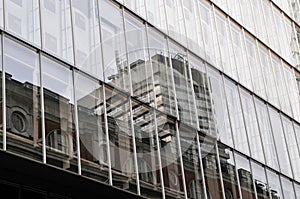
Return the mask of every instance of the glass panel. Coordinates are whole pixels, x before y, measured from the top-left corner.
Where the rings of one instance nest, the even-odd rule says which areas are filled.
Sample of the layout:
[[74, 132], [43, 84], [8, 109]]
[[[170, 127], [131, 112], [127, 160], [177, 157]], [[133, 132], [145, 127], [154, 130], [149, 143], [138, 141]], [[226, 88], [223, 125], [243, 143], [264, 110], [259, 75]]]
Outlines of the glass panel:
[[3, 1], [5, 0], [0, 0], [0, 28], [3, 29]]
[[255, 16], [254, 18], [257, 29], [256, 29], [258, 37], [265, 42], [267, 41], [267, 35], [265, 26], [266, 27], [267, 27], [264, 22], [264, 19], [262, 10], [261, 1], [259, 0], [254, 0], [252, 1], [253, 9], [253, 15]]
[[77, 105], [78, 117], [79, 130], [80, 144], [81, 164], [82, 168], [82, 175], [90, 177], [107, 183], [108, 173], [108, 167], [107, 169], [108, 159], [107, 142], [106, 138], [104, 120], [103, 93], [102, 86], [98, 82], [87, 77], [80, 73], [75, 73], [75, 93]]
[[294, 65], [296, 60], [293, 59], [293, 54], [299, 50], [299, 48], [295, 41], [295, 33], [293, 29], [293, 25], [292, 23], [289, 19], [284, 16], [283, 21], [284, 19], [285, 32], [285, 36], [287, 43], [286, 42], [287, 48], [287, 54], [288, 52], [286, 59], [293, 65]]
[[263, 8], [265, 17], [265, 21], [268, 26], [267, 31], [269, 40], [269, 44], [272, 49], [276, 50], [276, 52], [280, 52], [279, 50], [279, 46], [276, 27], [276, 23], [274, 23], [274, 19], [272, 10], [272, 6], [269, 0], [263, 0], [262, 3]]
[[159, 148], [158, 143], [159, 145], [156, 135], [156, 130], [154, 114], [153, 109], [146, 106], [134, 100], [132, 102], [132, 109], [134, 129], [136, 142], [137, 157], [139, 177], [141, 189], [141, 194], [144, 196], [154, 198], [160, 198], [162, 194], [162, 182], [160, 178], [160, 168], [158, 152]]
[[145, 0], [124, 0], [125, 6], [126, 6], [132, 10], [136, 13], [140, 15], [144, 18], [146, 19], [146, 4]]
[[250, 65], [248, 65], [247, 61], [246, 52], [243, 34], [241, 29], [239, 27], [235, 26], [232, 25], [231, 27], [232, 39], [233, 47], [235, 55], [236, 64], [238, 73], [238, 78], [241, 83], [245, 86], [251, 90], [252, 90], [252, 86]]
[[72, 1], [73, 26], [74, 32], [75, 51], [76, 57], [75, 55], [76, 66], [82, 70], [87, 72], [97, 77], [98, 78], [103, 79], [103, 75], [102, 62], [100, 40], [99, 28], [98, 5], [98, 1], [94, 0], [87, 1], [77, 0]]
[[252, 157], [264, 163], [264, 154], [262, 144], [261, 136], [259, 131], [258, 122], [257, 117], [256, 119], [256, 114], [253, 100], [252, 95], [246, 91], [242, 89], [240, 90], [241, 94], [241, 101], [245, 120], [245, 124], [247, 131], [249, 143], [251, 154]]
[[280, 185], [279, 176], [275, 173], [269, 170], [267, 170], [267, 174], [269, 187], [270, 194], [272, 199], [283, 198], [282, 193], [281, 187]]
[[41, 45], [40, 42], [40, 24], [39, 13], [39, 1], [26, 1], [6, 0], [5, 3], [6, 8], [5, 9], [6, 29], [14, 34], [21, 37], [27, 41], [34, 43], [39, 46]]
[[4, 57], [5, 61], [6, 83], [6, 118], [7, 126], [6, 124], [7, 132], [7, 150], [37, 160], [42, 161], [42, 137], [41, 122], [40, 89], [40, 71], [38, 54], [8, 39], [5, 39], [5, 52]]
[[263, 98], [266, 98], [266, 92], [263, 74], [262, 69], [260, 65], [257, 47], [254, 38], [250, 37], [251, 36], [246, 35], [246, 46], [248, 57], [248, 62], [250, 69], [251, 67], [252, 75], [252, 80], [254, 88], [255, 93], [256, 93]]
[[276, 83], [277, 83], [278, 93], [280, 103], [281, 107], [282, 110], [290, 115], [292, 115], [291, 105], [290, 105], [288, 89], [287, 89], [283, 71], [283, 68], [279, 59], [278, 57], [272, 56], [272, 62], [274, 70]]
[[220, 178], [220, 174], [218, 164], [216, 146], [216, 140], [210, 140], [205, 137], [202, 137], [200, 134], [201, 154], [204, 172], [205, 181], [206, 185], [207, 197], [209, 199], [221, 199], [223, 198], [222, 191], [222, 187]]
[[73, 83], [71, 71], [60, 64], [44, 57], [42, 59], [42, 65], [43, 71], [42, 75], [44, 91], [45, 120], [46, 143], [47, 147], [47, 163], [61, 168], [77, 172], [77, 152], [76, 133], [74, 117], [74, 104]]
[[197, 1], [199, 2], [199, 9], [201, 16], [201, 23], [204, 39], [203, 37], [205, 49], [205, 57], [207, 61], [215, 65], [216, 67], [221, 68], [221, 65], [217, 64], [216, 63], [217, 60], [220, 60], [220, 55], [218, 46], [217, 35], [213, 16], [212, 7], [205, 2], [201, 1]]
[[[189, 64], [191, 72], [192, 80], [193, 87], [195, 95], [195, 100], [198, 117], [193, 119], [198, 120], [199, 127], [198, 127], [202, 133], [209, 134], [216, 137], [217, 135], [216, 123], [212, 105], [212, 97], [209, 86], [209, 80], [207, 75], [205, 71], [205, 65], [204, 61], [192, 56], [189, 56]], [[221, 101], [216, 101], [217, 104]]]
[[232, 147], [233, 147], [233, 140], [230, 123], [229, 120], [229, 116], [227, 107], [226, 102], [224, 87], [221, 75], [210, 67], [208, 69], [208, 73], [210, 90], [210, 94], [212, 98], [211, 102], [212, 106], [212, 111], [214, 115], [217, 129], [218, 137], [222, 143], [224, 143]]
[[295, 182], [294, 181], [294, 186], [296, 194], [296, 198], [300, 198], [300, 184], [299, 184]]
[[165, 12], [164, 3], [165, 2], [164, 0], [160, 0], [150, 1], [146, 0], [146, 5], [148, 21], [150, 22], [164, 32], [167, 32], [166, 16]]
[[172, 72], [167, 51], [167, 46], [166, 39], [160, 34], [152, 29], [149, 29], [148, 36], [149, 34], [149, 46], [152, 66], [153, 68], [154, 84], [155, 88], [154, 88], [156, 96], [156, 100], [157, 108], [162, 111], [172, 115], [176, 116], [175, 96], [174, 92], [174, 88], [172, 78]]
[[179, 153], [178, 140], [176, 134], [176, 125], [174, 120], [170, 118], [165, 115], [157, 113], [157, 116], [158, 134], [160, 141], [160, 146], [162, 166], [163, 173], [164, 179], [165, 192], [166, 198], [184, 198], [183, 181], [181, 173], [181, 167]]
[[183, 2], [183, 10], [185, 18], [186, 29], [187, 33], [187, 40], [189, 49], [190, 49], [202, 56], [204, 56], [204, 47], [201, 27], [201, 23], [200, 21], [201, 19], [198, 7], [198, 3], [197, 0], [186, 0], [184, 1]]
[[148, 52], [147, 46], [147, 42], [145, 26], [143, 23], [132, 16], [126, 13], [125, 18], [127, 46], [129, 63], [130, 64], [131, 80], [133, 96], [137, 97], [140, 100], [146, 103], [153, 104], [153, 85], [151, 65]]
[[185, 181], [187, 188], [187, 190], [188, 198], [199, 199], [203, 199], [205, 196], [204, 188], [203, 175], [201, 170], [201, 166], [202, 166], [199, 158], [200, 152], [198, 146], [197, 132], [196, 130], [184, 125], [180, 124], [179, 129], [179, 131], [181, 147], [183, 161], [183, 165], [185, 174]]
[[182, 5], [180, 0], [165, 0], [165, 5], [167, 20], [169, 35], [177, 40], [184, 45], [186, 45], [186, 34], [185, 27], [184, 18], [182, 10]]
[[132, 129], [131, 129], [129, 97], [118, 92], [118, 90], [111, 88], [107, 86], [105, 90], [107, 117], [109, 137], [110, 149], [111, 163], [113, 179], [113, 185], [132, 192], [136, 192], [136, 173], [134, 161], [133, 144]]
[[228, 3], [228, 7], [230, 15], [235, 19], [240, 22], [241, 22], [241, 17], [240, 2], [239, 0], [229, 0]]
[[287, 145], [289, 152], [289, 156], [291, 161], [291, 165], [293, 170], [294, 178], [299, 181], [300, 181], [300, 166], [299, 168], [300, 163], [300, 159], [299, 150], [296, 138], [294, 132], [292, 121], [285, 117], [282, 117], [283, 127], [285, 135]]
[[173, 72], [174, 83], [175, 83], [176, 98], [178, 109], [179, 120], [195, 127], [197, 127], [196, 121], [192, 119], [196, 117], [196, 114], [194, 108], [194, 101], [192, 91], [189, 71], [187, 58], [186, 53], [183, 49], [173, 43], [170, 43], [170, 55], [172, 64]]
[[246, 199], [255, 199], [255, 194], [253, 180], [253, 176], [251, 172], [249, 161], [246, 157], [236, 154], [235, 155], [236, 169], [237, 169], [239, 180], [240, 185], [241, 189], [242, 197]]
[[242, 11], [243, 21], [245, 25], [250, 32], [255, 33], [255, 21], [252, 10], [253, 10], [252, 3], [252, 1], [246, 0], [241, 0], [240, 3]]
[[277, 93], [277, 87], [272, 66], [271, 64], [270, 66], [270, 61], [269, 52], [261, 47], [260, 46], [259, 50], [261, 65], [267, 89], [266, 90], [268, 98], [268, 101], [274, 105], [274, 106], [279, 107], [279, 99]]
[[266, 178], [266, 175], [264, 167], [263, 167], [259, 164], [257, 164], [253, 162], [251, 162], [251, 165], [253, 176], [255, 188], [257, 194], [257, 198], [260, 199], [270, 198], [269, 197], [269, 190]]
[[292, 106], [292, 110], [295, 118], [299, 121], [300, 121], [300, 106], [299, 95], [299, 91], [297, 85], [296, 78], [294, 72], [290, 67], [285, 64], [284, 63], [283, 71], [284, 69], [284, 73], [287, 85], [290, 85], [286, 87], [290, 98], [290, 102]]
[[282, 188], [283, 194], [285, 199], [294, 199], [295, 197], [292, 181], [291, 180], [286, 178], [282, 176], [279, 178], [281, 178]]
[[51, 53], [55, 54], [61, 58], [73, 63], [73, 50], [71, 24], [70, 7], [69, 0], [52, 1], [50, 0], [41, 0], [42, 19], [43, 23], [42, 31], [43, 37], [43, 48]]
[[122, 14], [122, 10], [117, 7], [107, 0], [100, 0], [100, 10], [102, 33], [102, 38], [104, 66], [104, 71], [105, 81], [117, 87], [129, 92], [130, 91], [129, 80], [129, 73], [127, 64], [128, 64], [126, 56], [125, 38], [124, 31]]
[[235, 63], [234, 56], [231, 39], [230, 34], [229, 26], [227, 18], [221, 14], [217, 12], [216, 15], [216, 27], [218, 31], [218, 37], [220, 48], [222, 60], [221, 59], [222, 63], [221, 64], [223, 68], [225, 73], [236, 79], [237, 79], [238, 75], [237, 74], [237, 69]]
[[279, 165], [280, 163], [281, 172], [292, 177], [291, 166], [289, 159], [288, 150], [286, 144], [285, 136], [284, 135], [281, 121], [279, 113], [275, 111], [276, 110], [270, 108], [269, 111], [270, 115], [270, 119], [274, 137], [276, 147], [278, 155]]
[[227, 147], [219, 143], [218, 144], [219, 156], [221, 169], [223, 181], [223, 184], [225, 192], [225, 198], [228, 199], [235, 199], [240, 198], [238, 183], [237, 178], [236, 168], [233, 156], [233, 152]]
[[295, 134], [298, 145], [300, 142], [300, 132], [299, 134], [300, 130], [300, 125], [295, 123], [294, 122]]
[[277, 155], [275, 149], [275, 145], [270, 124], [269, 117], [265, 104], [259, 100], [255, 98], [255, 105], [257, 114], [257, 118], [262, 138], [262, 140], [265, 156], [267, 165], [268, 165], [278, 170], [279, 169], [278, 164]]
[[235, 84], [227, 79], [225, 79], [225, 89], [227, 101], [230, 120], [231, 122], [232, 132], [234, 140], [235, 148], [247, 154], [249, 154], [249, 149], [247, 137], [247, 134], [245, 130], [245, 126], [243, 118], [243, 114], [242, 112], [240, 99], [237, 87]]

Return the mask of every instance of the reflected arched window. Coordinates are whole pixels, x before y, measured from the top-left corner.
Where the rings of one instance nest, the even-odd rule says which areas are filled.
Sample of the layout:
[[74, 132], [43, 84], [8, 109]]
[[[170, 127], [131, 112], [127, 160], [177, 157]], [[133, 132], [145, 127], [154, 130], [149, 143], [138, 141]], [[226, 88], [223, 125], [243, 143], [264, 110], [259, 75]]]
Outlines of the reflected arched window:
[[76, 143], [73, 139], [72, 135], [68, 135], [68, 134], [64, 132], [59, 129], [55, 129], [51, 131], [50, 131], [47, 136], [46, 139], [46, 144], [52, 149], [54, 149], [68, 155], [76, 152]]
[[199, 199], [205, 198], [204, 190], [203, 185], [203, 184], [202, 180], [192, 180], [189, 185], [188, 190], [188, 198], [195, 199], [201, 198]]
[[226, 189], [225, 194], [225, 198], [228, 199], [233, 199], [233, 195], [231, 190], [230, 189]]

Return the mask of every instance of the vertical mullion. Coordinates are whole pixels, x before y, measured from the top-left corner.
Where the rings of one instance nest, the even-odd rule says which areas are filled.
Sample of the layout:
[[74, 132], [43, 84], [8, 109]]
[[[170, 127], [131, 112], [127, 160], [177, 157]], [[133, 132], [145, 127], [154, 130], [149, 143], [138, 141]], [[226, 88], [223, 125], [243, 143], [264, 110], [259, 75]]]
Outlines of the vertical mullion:
[[3, 33], [1, 38], [2, 42], [2, 74], [2, 104], [3, 110], [2, 108], [3, 122], [3, 150], [6, 151], [6, 144], [7, 146], [6, 139], [7, 135], [6, 128], [6, 92], [5, 75], [5, 69], [4, 64], [5, 66], [4, 55], [4, 35]]
[[[110, 146], [108, 124], [107, 114], [106, 103], [106, 95], [105, 91], [104, 84], [102, 86], [103, 98], [104, 114], [105, 132], [106, 138], [105, 136], [106, 142], [107, 159], [108, 165], [108, 175], [109, 185], [113, 186], [112, 172], [111, 159]], [[104, 68], [104, 59], [103, 46], [103, 42], [102, 27], [100, 11], [100, 0], [97, 0], [98, 9], [98, 13], [97, 13], [99, 21], [99, 25], [100, 43], [101, 55], [99, 55], [103, 58], [101, 60], [102, 62], [102, 75], [103, 79], [105, 79]]]

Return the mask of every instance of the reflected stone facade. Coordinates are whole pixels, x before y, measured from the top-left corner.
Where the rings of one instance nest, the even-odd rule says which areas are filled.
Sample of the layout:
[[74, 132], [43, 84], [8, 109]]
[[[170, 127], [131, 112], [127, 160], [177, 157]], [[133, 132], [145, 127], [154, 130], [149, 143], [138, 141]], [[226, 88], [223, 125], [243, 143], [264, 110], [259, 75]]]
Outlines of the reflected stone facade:
[[[13, 198], [88, 198], [99, 196], [133, 198], [257, 199], [300, 199], [300, 79], [299, 2], [292, 0], [234, 0], [230, 1], [208, 0], [45, 0], [30, 1], [20, 0], [1, 0], [0, 27], [1, 31], [0, 132], [0, 159], [9, 156], [0, 168], [0, 192], [8, 194]], [[53, 179], [59, 174], [67, 177]]]

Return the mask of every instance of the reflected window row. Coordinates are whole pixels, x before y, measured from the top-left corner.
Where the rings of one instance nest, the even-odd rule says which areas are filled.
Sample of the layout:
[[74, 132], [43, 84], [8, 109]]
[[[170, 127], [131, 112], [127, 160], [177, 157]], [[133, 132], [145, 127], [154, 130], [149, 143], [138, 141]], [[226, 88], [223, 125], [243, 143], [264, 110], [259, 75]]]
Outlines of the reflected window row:
[[[119, 88], [103, 82], [80, 70], [72, 70], [69, 66], [42, 53], [38, 54], [36, 50], [21, 43], [8, 36], [3, 35], [3, 59], [1, 89], [1, 114], [2, 146], [5, 150], [110, 184], [135, 193], [150, 197], [181, 198], [219, 198], [228, 197], [237, 198], [242, 194], [264, 198], [271, 194], [283, 194], [285, 198], [293, 198], [291, 177], [300, 183], [300, 175], [298, 167], [300, 159], [298, 144], [300, 140], [300, 125], [261, 100], [226, 77], [209, 65], [189, 54], [185, 55], [176, 44], [170, 44], [170, 51], [165, 54], [157, 53], [156, 47], [149, 62], [150, 74], [149, 80], [141, 79], [140, 97], [149, 92], [146, 82], [155, 87], [152, 92], [156, 95], [149, 94], [149, 103], [143, 98], [133, 97]], [[257, 165], [259, 172], [239, 174], [233, 156], [232, 148], [258, 161]], [[266, 164], [271, 172], [280, 172], [289, 178], [274, 174], [277, 181], [269, 180], [260, 173], [265, 171], [261, 164]], [[137, 72], [139, 67], [145, 67], [145, 62], [131, 65]], [[242, 180], [246, 180], [247, 192], [242, 192]], [[165, 45], [161, 42], [155, 42], [153, 35], [153, 45]], [[151, 106], [151, 102], [156, 104], [157, 109]], [[168, 81], [174, 86], [169, 88]], [[133, 77], [138, 75], [130, 71]], [[172, 99], [174, 104], [169, 103]]]

